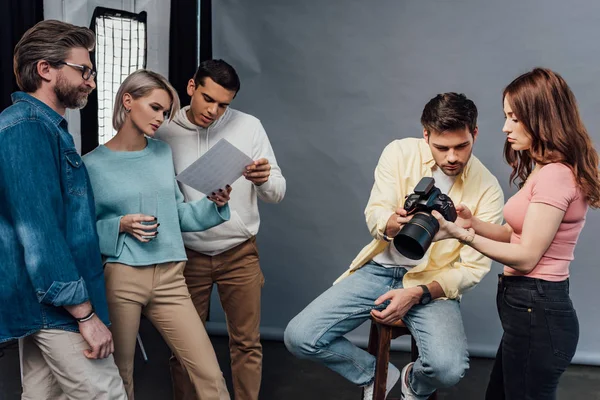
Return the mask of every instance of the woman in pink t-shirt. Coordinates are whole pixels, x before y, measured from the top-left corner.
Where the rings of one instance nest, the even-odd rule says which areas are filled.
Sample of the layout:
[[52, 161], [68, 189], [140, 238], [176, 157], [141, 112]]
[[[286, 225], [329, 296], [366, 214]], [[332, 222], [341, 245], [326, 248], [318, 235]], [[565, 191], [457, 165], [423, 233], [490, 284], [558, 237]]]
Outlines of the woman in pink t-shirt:
[[547, 69], [537, 68], [518, 77], [506, 87], [503, 93], [504, 112], [506, 120], [503, 130], [506, 134], [505, 158], [512, 167], [511, 182], [517, 182], [520, 189], [506, 204], [504, 209], [505, 225], [497, 225], [481, 222], [463, 205], [457, 207], [460, 219], [455, 224], [444, 220], [440, 214], [434, 213], [441, 226], [435, 240], [455, 238], [504, 265], [504, 273], [499, 276], [497, 305], [504, 332], [497, 354], [485, 399], [536, 400], [555, 399], [559, 379], [575, 353], [579, 336], [578, 320], [569, 295], [569, 267], [579, 235], [584, 225], [588, 207], [600, 207], [600, 185], [598, 169], [598, 155], [581, 120], [574, 95], [562, 77]]

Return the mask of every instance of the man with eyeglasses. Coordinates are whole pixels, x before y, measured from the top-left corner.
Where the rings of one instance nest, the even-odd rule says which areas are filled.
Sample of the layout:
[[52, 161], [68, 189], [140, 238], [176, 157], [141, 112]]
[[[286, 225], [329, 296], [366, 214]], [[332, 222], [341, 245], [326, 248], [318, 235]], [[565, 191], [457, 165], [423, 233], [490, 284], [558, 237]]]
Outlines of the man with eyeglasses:
[[85, 65], [76, 64], [68, 62], [60, 62], [57, 64], [61, 65], [65, 65], [78, 69], [82, 71], [82, 78], [85, 80], [95, 79], [95, 78], [97, 74], [95, 70]]
[[57, 21], [48, 20], [39, 23], [24, 34], [14, 50], [14, 70], [17, 82], [22, 91], [12, 94], [13, 104], [0, 114], [0, 304], [0, 342], [18, 339], [22, 359], [23, 399], [97, 399], [126, 400], [124, 386], [112, 356], [114, 348], [110, 331], [101, 257], [96, 229], [94, 200], [87, 172], [76, 150], [64, 116], [67, 108], [81, 108], [86, 105], [88, 96], [96, 87], [89, 53], [95, 44], [94, 33], [88, 29]]

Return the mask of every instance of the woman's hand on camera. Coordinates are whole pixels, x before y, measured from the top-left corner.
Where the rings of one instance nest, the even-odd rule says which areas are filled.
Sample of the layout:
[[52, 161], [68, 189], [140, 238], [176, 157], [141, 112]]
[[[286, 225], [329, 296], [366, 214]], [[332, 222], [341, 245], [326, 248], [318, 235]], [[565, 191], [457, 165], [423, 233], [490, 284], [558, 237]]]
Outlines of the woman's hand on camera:
[[227, 185], [225, 189], [220, 189], [216, 191], [211, 193], [207, 198], [212, 201], [219, 207], [221, 207], [225, 205], [230, 200], [230, 196], [229, 196], [233, 188], [229, 185]]
[[474, 237], [474, 230], [471, 228], [466, 229], [460, 226], [453, 222], [446, 220], [438, 211], [432, 211], [432, 216], [435, 217], [439, 224], [439, 229], [433, 239], [433, 242], [448, 239], [454, 239], [465, 240], [470, 237]]
[[460, 203], [456, 208], [458, 218], [455, 223], [459, 226], [466, 229], [473, 228], [474, 217], [470, 209], [463, 203]]
[[[148, 242], [154, 238], [158, 233], [157, 229], [160, 224], [159, 224], [154, 216], [152, 216], [141, 214], [127, 214], [121, 218], [119, 232], [127, 232], [141, 242]], [[152, 225], [148, 225], [142, 224], [142, 222], [153, 223]], [[144, 237], [153, 237], [149, 239]]]
[[448, 239], [458, 238], [459, 233], [462, 228], [455, 223], [451, 222], [447, 220], [437, 211], [433, 210], [430, 214], [438, 221], [439, 225], [439, 229], [435, 236], [434, 235], [433, 241], [438, 241]]

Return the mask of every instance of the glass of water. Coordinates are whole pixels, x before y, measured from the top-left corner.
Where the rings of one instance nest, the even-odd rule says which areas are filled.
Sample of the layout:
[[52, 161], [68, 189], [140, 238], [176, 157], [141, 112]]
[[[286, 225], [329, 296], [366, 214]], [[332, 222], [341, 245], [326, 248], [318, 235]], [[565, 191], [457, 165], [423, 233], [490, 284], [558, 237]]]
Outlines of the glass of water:
[[[158, 211], [158, 192], [139, 192], [139, 213], [148, 216], [152, 216], [157, 219], [154, 221], [142, 221], [141, 224], [144, 225], [154, 225], [158, 223], [157, 217]], [[147, 236], [142, 236], [143, 239], [154, 239], [158, 236], [152, 235]], [[148, 231], [147, 232], [151, 233], [156, 232], [156, 229]]]

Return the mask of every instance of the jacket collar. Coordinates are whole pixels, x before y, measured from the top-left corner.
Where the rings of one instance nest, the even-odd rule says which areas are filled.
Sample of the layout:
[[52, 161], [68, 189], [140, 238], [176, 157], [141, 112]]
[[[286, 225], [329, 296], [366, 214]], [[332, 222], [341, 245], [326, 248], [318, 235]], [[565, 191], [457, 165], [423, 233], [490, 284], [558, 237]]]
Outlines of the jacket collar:
[[20, 102], [24, 102], [28, 103], [34, 107], [46, 116], [51, 122], [57, 126], [64, 125], [65, 129], [67, 128], [67, 122], [64, 117], [59, 114], [46, 104], [29, 94], [24, 92], [19, 91], [12, 94], [11, 97], [13, 104]]

